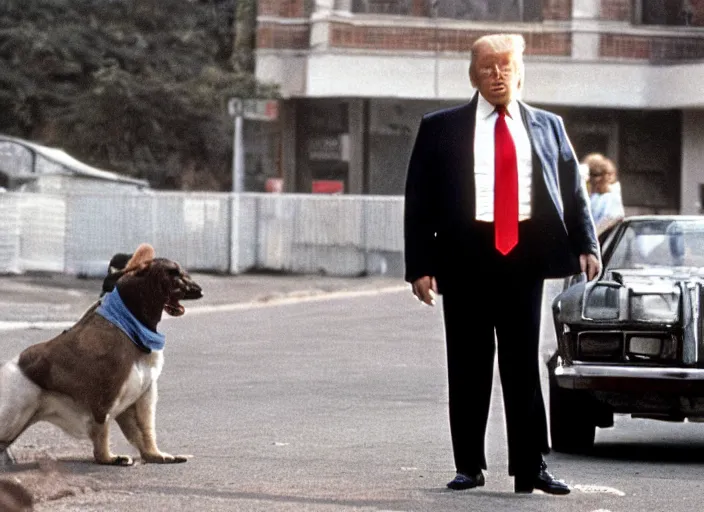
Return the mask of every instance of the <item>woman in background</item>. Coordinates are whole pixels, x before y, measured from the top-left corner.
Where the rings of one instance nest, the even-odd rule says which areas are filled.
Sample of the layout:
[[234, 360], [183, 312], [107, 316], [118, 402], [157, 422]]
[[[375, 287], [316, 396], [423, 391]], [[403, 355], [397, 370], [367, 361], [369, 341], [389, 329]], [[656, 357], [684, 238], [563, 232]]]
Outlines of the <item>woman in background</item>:
[[610, 159], [599, 153], [593, 153], [586, 156], [582, 162], [589, 168], [589, 176], [588, 187], [590, 195], [591, 210], [598, 236], [625, 217], [625, 213], [622, 201], [620, 185], [617, 181], [615, 164]]

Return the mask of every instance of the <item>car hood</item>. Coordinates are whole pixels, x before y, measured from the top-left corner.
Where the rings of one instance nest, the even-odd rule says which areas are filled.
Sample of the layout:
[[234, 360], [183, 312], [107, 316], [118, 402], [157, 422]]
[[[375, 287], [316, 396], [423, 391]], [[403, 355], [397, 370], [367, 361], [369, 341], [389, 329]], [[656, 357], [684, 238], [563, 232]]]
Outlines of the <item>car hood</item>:
[[[696, 287], [701, 289], [702, 276], [699, 269], [671, 268], [648, 268], [646, 269], [611, 270], [598, 280], [574, 284], [558, 295], [553, 302], [553, 315], [556, 322], [566, 324], [585, 324], [594, 323], [621, 324], [625, 322], [664, 322], [669, 323], [677, 320], [682, 309], [678, 307], [681, 300], [687, 301], [687, 309], [691, 309], [692, 301], [698, 302], [700, 293], [689, 293]], [[643, 308], [642, 304], [655, 304], [660, 306]]]

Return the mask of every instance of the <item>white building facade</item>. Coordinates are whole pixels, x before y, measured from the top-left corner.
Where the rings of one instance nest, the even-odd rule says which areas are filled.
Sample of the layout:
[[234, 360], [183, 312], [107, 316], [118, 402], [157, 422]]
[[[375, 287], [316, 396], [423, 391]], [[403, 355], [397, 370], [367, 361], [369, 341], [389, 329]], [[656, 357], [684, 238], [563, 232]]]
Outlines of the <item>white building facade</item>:
[[598, 150], [613, 159], [618, 167], [626, 209], [630, 213], [703, 213], [704, 203], [704, 0], [259, 0], [256, 67], [258, 80], [278, 84], [282, 97], [278, 122], [249, 128], [249, 137], [260, 142], [261, 154], [251, 156], [264, 176], [282, 178], [285, 192], [311, 192], [316, 182], [330, 180], [342, 182], [346, 194], [402, 195], [408, 160], [420, 117], [428, 111], [467, 102], [474, 92], [468, 80], [469, 47], [479, 35], [496, 32], [522, 33], [527, 41], [524, 101], [562, 115], [578, 158]]

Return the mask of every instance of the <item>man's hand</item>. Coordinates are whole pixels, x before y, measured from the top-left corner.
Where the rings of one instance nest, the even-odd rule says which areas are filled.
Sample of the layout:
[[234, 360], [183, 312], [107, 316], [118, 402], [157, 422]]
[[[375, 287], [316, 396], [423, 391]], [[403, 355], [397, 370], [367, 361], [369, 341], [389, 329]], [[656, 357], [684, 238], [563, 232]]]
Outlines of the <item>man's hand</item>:
[[433, 306], [435, 305], [435, 297], [437, 293], [437, 284], [435, 278], [430, 276], [424, 276], [419, 278], [412, 283], [412, 289], [413, 293], [419, 300], [428, 305]]
[[580, 257], [580, 264], [581, 272], [586, 273], [587, 278], [588, 282], [594, 279], [598, 276], [601, 271], [601, 263], [599, 259], [593, 254], [581, 254]]

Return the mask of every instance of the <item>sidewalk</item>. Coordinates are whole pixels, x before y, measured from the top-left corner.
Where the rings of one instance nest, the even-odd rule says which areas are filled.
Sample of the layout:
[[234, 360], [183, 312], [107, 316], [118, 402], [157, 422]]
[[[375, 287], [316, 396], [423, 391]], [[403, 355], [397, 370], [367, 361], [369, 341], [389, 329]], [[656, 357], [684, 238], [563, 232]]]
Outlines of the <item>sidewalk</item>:
[[[340, 277], [262, 273], [250, 273], [238, 275], [224, 275], [191, 273], [192, 277], [200, 284], [205, 296], [196, 303], [198, 307], [260, 302], [346, 291], [377, 290], [391, 288], [410, 288], [401, 278], [380, 276], [364, 277]], [[76, 320], [99, 296], [103, 280], [80, 278], [60, 274], [36, 273], [19, 275], [0, 275], [0, 324], [6, 324], [32, 322], [68, 322]]]

